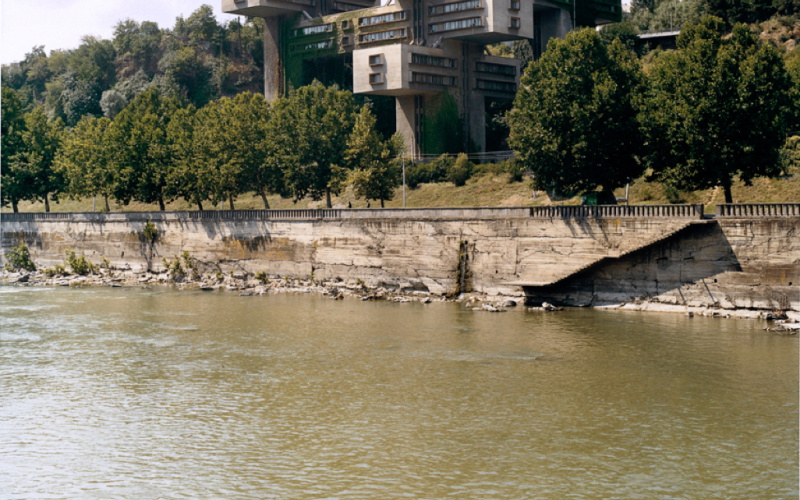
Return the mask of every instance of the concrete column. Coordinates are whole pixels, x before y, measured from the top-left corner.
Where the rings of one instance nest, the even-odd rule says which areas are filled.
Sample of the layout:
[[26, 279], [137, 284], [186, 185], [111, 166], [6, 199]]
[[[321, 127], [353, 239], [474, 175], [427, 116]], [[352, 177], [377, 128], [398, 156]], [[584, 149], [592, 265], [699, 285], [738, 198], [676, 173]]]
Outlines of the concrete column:
[[267, 101], [271, 101], [283, 96], [284, 70], [281, 57], [280, 46], [280, 40], [282, 16], [274, 16], [263, 19], [264, 23], [264, 94]]
[[399, 96], [395, 97], [396, 105], [396, 131], [401, 133], [404, 139], [407, 154], [415, 156], [418, 154], [418, 144], [415, 136], [416, 128], [415, 95], [407, 95], [405, 96]]

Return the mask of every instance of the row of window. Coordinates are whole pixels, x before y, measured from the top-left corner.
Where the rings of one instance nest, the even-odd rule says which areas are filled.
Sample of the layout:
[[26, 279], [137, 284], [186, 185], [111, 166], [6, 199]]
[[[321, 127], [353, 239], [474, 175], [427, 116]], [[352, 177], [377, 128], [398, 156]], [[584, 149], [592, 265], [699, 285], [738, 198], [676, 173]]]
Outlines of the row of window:
[[456, 61], [450, 58], [434, 56], [412, 53], [411, 63], [417, 64], [447, 68], [456, 68]]
[[501, 82], [489, 80], [477, 79], [476, 82], [476, 88], [482, 90], [498, 91], [503, 92], [515, 93], [517, 89], [515, 83], [505, 82]]
[[493, 63], [483, 62], [476, 62], [476, 71], [479, 72], [488, 73], [507, 76], [516, 76], [516, 67], [507, 65]]
[[321, 33], [330, 32], [333, 30], [333, 24], [331, 23], [319, 25], [304, 27], [296, 29], [294, 34], [297, 36], [301, 36], [317, 34]]
[[412, 82], [419, 83], [439, 85], [454, 86], [456, 85], [456, 77], [416, 72], [412, 72]]
[[470, 28], [483, 26], [483, 21], [481, 17], [473, 17], [459, 20], [432, 24], [429, 25], [429, 33], [438, 33]]
[[466, 0], [463, 1], [433, 5], [428, 8], [429, 15], [438, 15], [481, 8], [481, 0]]
[[367, 26], [404, 20], [407, 18], [405, 11], [399, 11], [375, 16], [359, 18], [359, 26]]
[[406, 38], [406, 28], [399, 28], [390, 30], [368, 33], [359, 35], [358, 38], [359, 43], [367, 43], [398, 38]]

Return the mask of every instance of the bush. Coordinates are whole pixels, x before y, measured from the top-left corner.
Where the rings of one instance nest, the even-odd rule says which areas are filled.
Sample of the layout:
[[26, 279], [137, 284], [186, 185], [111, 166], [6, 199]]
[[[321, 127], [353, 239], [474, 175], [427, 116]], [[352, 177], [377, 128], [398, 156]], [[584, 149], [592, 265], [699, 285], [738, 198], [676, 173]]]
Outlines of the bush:
[[260, 271], [255, 274], [254, 278], [263, 284], [267, 284], [269, 281], [269, 279], [266, 272], [264, 271]]
[[158, 230], [152, 222], [148, 220], [145, 225], [143, 231], [142, 235], [145, 241], [153, 245], [157, 241], [158, 237]]
[[36, 267], [30, 256], [29, 250], [24, 243], [20, 242], [18, 246], [11, 249], [6, 253], [6, 263], [4, 268], [9, 271], [22, 270], [31, 271], [35, 271]]
[[465, 153], [460, 153], [455, 161], [449, 169], [447, 173], [447, 180], [452, 183], [457, 187], [465, 185], [467, 180], [471, 177], [474, 166], [474, 164], [470, 161]]
[[67, 250], [66, 253], [67, 256], [66, 263], [70, 268], [74, 274], [83, 276], [92, 273], [96, 272], [96, 266], [83, 256], [85, 255], [77, 256], [73, 250]]

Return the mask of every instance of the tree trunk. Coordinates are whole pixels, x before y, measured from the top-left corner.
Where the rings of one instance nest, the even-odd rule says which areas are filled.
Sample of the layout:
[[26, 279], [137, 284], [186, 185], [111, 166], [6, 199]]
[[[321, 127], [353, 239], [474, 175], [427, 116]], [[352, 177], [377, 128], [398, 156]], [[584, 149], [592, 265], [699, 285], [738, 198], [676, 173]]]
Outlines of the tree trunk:
[[332, 208], [331, 195], [330, 188], [328, 187], [326, 187], [326, 206], [328, 209]]
[[18, 206], [18, 202], [17, 200], [13, 200], [11, 201], [12, 205], [12, 208], [14, 213], [18, 213], [19, 211]]
[[44, 196], [45, 208], [45, 212], [48, 213], [50, 212], [49, 195], [46, 193]]
[[201, 201], [199, 200], [198, 199], [197, 203], [199, 211], [203, 211], [203, 206]]
[[725, 184], [723, 187], [724, 191], [725, 203], [733, 203], [732, 197], [731, 186], [730, 184]]
[[108, 212], [110, 212], [109, 198], [108, 194], [105, 194], [103, 195], [104, 199], [105, 211]]
[[229, 206], [231, 211], [235, 210], [234, 205], [234, 199], [232, 195], [229, 195]]
[[160, 211], [166, 211], [166, 209], [163, 197], [159, 195], [158, 200]]
[[260, 190], [259, 193], [263, 201], [265, 210], [269, 210], [270, 208], [268, 200], [264, 190]]
[[382, 199], [380, 200], [381, 206], [381, 208], [385, 208], [384, 204], [384, 200]]

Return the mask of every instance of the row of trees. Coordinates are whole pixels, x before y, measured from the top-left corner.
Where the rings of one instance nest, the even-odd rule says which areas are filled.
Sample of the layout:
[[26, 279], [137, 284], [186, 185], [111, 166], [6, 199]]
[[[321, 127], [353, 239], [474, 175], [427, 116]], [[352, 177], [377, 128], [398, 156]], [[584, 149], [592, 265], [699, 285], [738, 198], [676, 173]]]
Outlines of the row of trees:
[[594, 29], [575, 30], [562, 40], [552, 40], [542, 58], [527, 67], [513, 110], [509, 113], [510, 143], [519, 161], [533, 172], [536, 188], [566, 192], [585, 192], [597, 189], [612, 190], [648, 172], [650, 178], [684, 191], [720, 186], [724, 189], [726, 203], [732, 201], [731, 184], [737, 176], [747, 184], [756, 176], [777, 176], [783, 167], [778, 154], [790, 131], [800, 132], [800, 60], [794, 58], [789, 72], [773, 44], [763, 43], [744, 25], [736, 25], [728, 37], [722, 20], [708, 15], [698, 24], [685, 27], [678, 39], [679, 50], [660, 53], [645, 72], [639, 60], [619, 39], [605, 45]]
[[34, 47], [24, 60], [2, 67], [2, 84], [14, 90], [27, 112], [41, 105], [50, 119], [61, 118], [65, 125], [74, 127], [84, 115], [113, 117], [138, 94], [150, 87], [156, 87], [163, 93], [200, 108], [211, 100], [245, 91], [260, 92], [263, 88], [263, 25], [260, 19], [247, 20], [243, 23], [236, 18], [224, 24], [218, 23], [209, 5], [203, 5], [186, 18], [178, 17], [173, 28], [161, 28], [154, 22], [137, 22], [128, 18], [116, 24], [112, 41], [86, 35], [78, 48], [71, 50], [52, 50], [48, 56], [43, 46]]
[[383, 201], [391, 198], [399, 180], [400, 168], [395, 158], [402, 153], [403, 142], [399, 134], [385, 141], [375, 129], [376, 120], [368, 105], [357, 108], [352, 93], [316, 83], [293, 91], [269, 105], [261, 94], [245, 93], [211, 102], [199, 109], [162, 94], [155, 87], [140, 94], [114, 118], [86, 116], [68, 130], [59, 118], [48, 120], [42, 106], [23, 114], [21, 100], [5, 86], [2, 95], [3, 126], [2, 205], [11, 204], [15, 212], [21, 200], [43, 201], [48, 212], [50, 200], [64, 194], [77, 198], [96, 196], [103, 197], [107, 211], [110, 197], [125, 205], [132, 201], [158, 203], [161, 211], [169, 201], [182, 197], [203, 211], [204, 203], [218, 204], [227, 200], [232, 210], [238, 194], [256, 191], [269, 209], [267, 193], [276, 193], [286, 197], [323, 199], [331, 206], [331, 193], [338, 193], [347, 183], [353, 183], [357, 197]]

